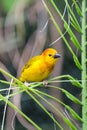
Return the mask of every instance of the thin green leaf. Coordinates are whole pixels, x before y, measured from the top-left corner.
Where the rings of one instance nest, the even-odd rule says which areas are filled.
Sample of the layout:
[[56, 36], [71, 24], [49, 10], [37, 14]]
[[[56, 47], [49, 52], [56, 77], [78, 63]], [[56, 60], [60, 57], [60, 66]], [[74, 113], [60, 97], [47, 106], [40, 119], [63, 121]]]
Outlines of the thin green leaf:
[[83, 15], [82, 16], [82, 11], [81, 10], [76, 2], [76, 0], [73, 0], [74, 6], [75, 4], [76, 12], [77, 10], [78, 15], [82, 17]]
[[3, 73], [14, 80], [16, 82], [20, 84], [24, 84], [22, 82], [9, 73], [4, 70], [5, 69], [0, 68], [0, 71], [3, 75]]
[[2, 99], [5, 103], [6, 101], [8, 105], [16, 111], [22, 116], [30, 123], [37, 129], [40, 130], [42, 129], [34, 122], [27, 116], [20, 110], [12, 103], [8, 100], [6, 100], [8, 99], [0, 94], [0, 99]]
[[74, 53], [73, 58], [75, 63], [77, 67], [81, 70], [82, 70], [82, 67], [78, 59]]
[[75, 103], [81, 105], [82, 105], [82, 102], [79, 100], [74, 96], [70, 93], [64, 89], [61, 89], [64, 94], [71, 100]]
[[[78, 79], [76, 79], [70, 75], [63, 75], [59, 76], [52, 78], [49, 80], [47, 81], [50, 83], [52, 81], [56, 82], [58, 80], [58, 82], [70, 82], [75, 86], [79, 88], [82, 88], [82, 86]], [[67, 81], [66, 78], [70, 79]], [[60, 79], [66, 79], [64, 80], [59, 80]]]
[[[80, 50], [81, 50], [81, 46], [78, 40], [72, 31], [67, 23], [64, 23], [64, 26], [67, 31], [69, 34], [74, 45]], [[68, 28], [68, 29], [67, 30], [67, 28]]]
[[10, 85], [10, 82], [2, 80], [0, 80], [0, 83], [6, 84]]
[[[64, 41], [69, 50], [73, 56], [74, 58], [74, 60], [78, 68], [81, 69], [81, 66], [77, 58], [76, 58], [74, 53], [71, 47], [66, 39], [63, 34], [59, 26], [55, 20], [55, 19], [52, 14], [45, 2], [43, 0], [43, 3], [49, 14], [54, 24], [54, 25], [59, 33], [62, 37], [62, 38]], [[54, 1], [52, 0], [51, 0], [52, 2]], [[57, 8], [56, 7], [56, 9], [57, 9]], [[73, 15], [73, 17], [74, 17], [74, 16]]]
[[82, 118], [71, 108], [67, 105], [65, 106], [67, 110], [71, 113], [74, 118], [81, 122], [83, 122]]
[[82, 30], [80, 26], [76, 23], [72, 17], [70, 17], [71, 21], [71, 24], [78, 32], [82, 34]]
[[[80, 32], [82, 32], [81, 29], [80, 25], [79, 24], [73, 11], [72, 10], [72, 9], [67, 0], [64, 0], [68, 9], [70, 13], [70, 19], [73, 20], [74, 24], [76, 25], [75, 28], [77, 28], [78, 28]], [[78, 29], [76, 29], [76, 30], [77, 30]]]
[[72, 124], [69, 120], [70, 119], [65, 120], [67, 119], [64, 119], [65, 123], [69, 125], [68, 126], [72, 129], [70, 130], [77, 130], [77, 128], [75, 127], [76, 126]]
[[[70, 16], [71, 20], [74, 20], [72, 22], [74, 23], [72, 24], [75, 29], [80, 33], [82, 33], [82, 31], [77, 21], [72, 18], [74, 17]], [[65, 24], [66, 23], [67, 23], [64, 18], [63, 18], [61, 13], [53, 0], [50, 0], [52, 5], [55, 9]]]
[[61, 112], [62, 111], [60, 111], [48, 101], [37, 93], [38, 92], [33, 91], [31, 91], [35, 93], [33, 94], [35, 94], [40, 98], [52, 108], [59, 114], [60, 114], [60, 115], [68, 126], [73, 130], [78, 130], [76, 128], [71, 121], [64, 116]]
[[[36, 89], [33, 90], [40, 94], [50, 98], [64, 106], [72, 115], [74, 118], [81, 122], [82, 122], [82, 118], [69, 106], [67, 105], [57, 98], [54, 97], [46, 93], [40, 91]], [[55, 86], [55, 89], [57, 89], [59, 88]], [[52, 86], [51, 85], [51, 87], [52, 87]], [[54, 89], [54, 86], [53, 87]]]
[[[49, 111], [36, 99], [29, 91], [26, 91], [27, 94], [40, 106], [44, 111], [56, 124], [60, 129], [60, 130], [64, 130], [60, 124], [58, 122], [53, 116], [54, 115], [51, 115]], [[33, 90], [35, 89], [31, 89], [31, 93], [32, 91], [35, 95], [36, 93], [38, 97], [38, 94]]]
[[82, 85], [79, 83], [80, 82], [71, 76], [69, 75], [67, 76], [70, 81], [71, 79], [71, 83], [75, 86], [79, 88], [82, 88]]

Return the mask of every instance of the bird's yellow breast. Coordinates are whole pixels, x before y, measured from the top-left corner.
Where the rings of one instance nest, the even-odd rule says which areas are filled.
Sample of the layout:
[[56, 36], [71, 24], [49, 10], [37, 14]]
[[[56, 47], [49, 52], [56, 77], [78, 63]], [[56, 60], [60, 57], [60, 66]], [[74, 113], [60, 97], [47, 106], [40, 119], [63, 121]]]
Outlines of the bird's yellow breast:
[[51, 66], [46, 63], [45, 62], [44, 60], [39, 57], [38, 56], [38, 60], [35, 60], [29, 67], [28, 65], [26, 69], [26, 66], [25, 66], [21, 75], [19, 79], [23, 82], [25, 81], [29, 82], [27, 81], [34, 82], [32, 81], [37, 82], [38, 82], [43, 80], [47, 78], [50, 74], [53, 69], [53, 66]]

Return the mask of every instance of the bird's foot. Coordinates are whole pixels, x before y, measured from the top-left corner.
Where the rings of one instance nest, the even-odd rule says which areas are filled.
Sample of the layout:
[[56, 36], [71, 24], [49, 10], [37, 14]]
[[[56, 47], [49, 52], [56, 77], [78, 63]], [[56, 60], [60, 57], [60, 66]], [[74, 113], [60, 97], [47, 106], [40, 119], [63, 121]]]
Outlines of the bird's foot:
[[25, 86], [29, 87], [30, 85], [31, 84], [25, 81], [24, 84]]
[[44, 79], [43, 84], [46, 88], [48, 84], [48, 82], [49, 81], [45, 80]]

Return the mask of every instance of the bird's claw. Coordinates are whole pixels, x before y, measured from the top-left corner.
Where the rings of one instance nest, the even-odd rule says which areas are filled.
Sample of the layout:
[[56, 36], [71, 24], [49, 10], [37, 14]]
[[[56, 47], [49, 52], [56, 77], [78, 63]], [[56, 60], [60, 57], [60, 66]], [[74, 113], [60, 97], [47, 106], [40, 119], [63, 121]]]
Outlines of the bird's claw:
[[24, 84], [25, 86], [29, 87], [30, 85], [31, 84], [25, 81]]
[[46, 88], [48, 84], [48, 82], [49, 81], [45, 80], [44, 79], [43, 84]]

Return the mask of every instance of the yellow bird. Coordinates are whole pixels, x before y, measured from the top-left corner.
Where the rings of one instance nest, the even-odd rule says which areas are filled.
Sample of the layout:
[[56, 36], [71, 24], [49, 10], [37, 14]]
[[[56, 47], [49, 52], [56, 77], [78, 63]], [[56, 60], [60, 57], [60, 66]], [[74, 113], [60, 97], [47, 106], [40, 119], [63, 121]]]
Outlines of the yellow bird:
[[22, 70], [21, 74], [19, 78], [20, 81], [25, 82], [37, 82], [45, 80], [50, 74], [52, 71], [57, 61], [60, 56], [60, 54], [58, 54], [56, 50], [51, 48], [47, 48], [49, 49], [44, 50], [41, 55], [35, 56], [30, 59], [25, 65]]

